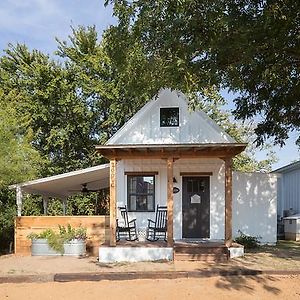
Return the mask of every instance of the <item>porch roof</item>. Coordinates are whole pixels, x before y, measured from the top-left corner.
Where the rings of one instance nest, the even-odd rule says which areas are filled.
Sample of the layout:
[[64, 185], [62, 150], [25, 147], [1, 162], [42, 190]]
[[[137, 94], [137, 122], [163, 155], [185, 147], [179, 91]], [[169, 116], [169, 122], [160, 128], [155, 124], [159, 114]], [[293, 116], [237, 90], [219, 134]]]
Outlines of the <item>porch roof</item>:
[[113, 158], [119, 159], [118, 158], [165, 158], [169, 157], [178, 158], [186, 158], [209, 157], [215, 157], [220, 158], [233, 157], [242, 152], [246, 148], [247, 144], [243, 143], [209, 143], [205, 144], [168, 144], [160, 145], [156, 144], [138, 145], [134, 145], [130, 144], [126, 145], [100, 145], [96, 146], [96, 150], [104, 156], [110, 159]]
[[24, 193], [35, 194], [52, 197], [65, 198], [69, 196], [80, 192], [82, 188], [82, 184], [87, 184], [87, 188], [90, 190], [96, 190], [110, 187], [109, 186], [109, 164], [105, 164], [97, 166], [79, 170], [61, 174], [21, 183], [9, 186], [11, 189], [20, 187]]

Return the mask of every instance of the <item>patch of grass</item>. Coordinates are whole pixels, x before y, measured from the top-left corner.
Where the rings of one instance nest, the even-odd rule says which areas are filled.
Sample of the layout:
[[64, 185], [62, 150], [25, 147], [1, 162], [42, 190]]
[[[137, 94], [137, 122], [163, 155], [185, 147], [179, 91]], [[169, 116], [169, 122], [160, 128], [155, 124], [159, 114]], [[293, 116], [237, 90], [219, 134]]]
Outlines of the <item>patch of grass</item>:
[[282, 249], [299, 249], [300, 251], [300, 242], [294, 241], [279, 240], [278, 242], [277, 240], [276, 246], [277, 248]]

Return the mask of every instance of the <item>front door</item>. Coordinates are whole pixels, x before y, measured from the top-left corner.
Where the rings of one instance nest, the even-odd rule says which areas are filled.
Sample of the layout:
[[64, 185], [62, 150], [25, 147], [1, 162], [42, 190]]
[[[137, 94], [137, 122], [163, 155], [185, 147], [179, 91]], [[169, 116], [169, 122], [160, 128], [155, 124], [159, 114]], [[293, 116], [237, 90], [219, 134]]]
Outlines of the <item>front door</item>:
[[209, 180], [211, 179], [208, 177], [183, 177], [182, 210], [183, 217], [182, 222], [182, 231], [183, 238], [209, 238], [210, 211], [210, 193], [209, 189], [210, 185]]

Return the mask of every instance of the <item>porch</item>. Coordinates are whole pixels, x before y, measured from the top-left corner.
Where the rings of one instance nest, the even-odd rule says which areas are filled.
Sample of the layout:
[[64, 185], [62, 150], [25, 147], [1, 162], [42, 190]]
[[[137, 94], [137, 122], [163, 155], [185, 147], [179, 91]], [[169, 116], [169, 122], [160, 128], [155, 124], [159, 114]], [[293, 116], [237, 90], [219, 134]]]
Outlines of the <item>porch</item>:
[[[129, 179], [140, 180], [146, 186], [150, 186], [152, 191], [152, 208], [144, 207], [139, 211], [135, 207], [130, 209], [133, 218], [141, 221], [138, 227], [146, 227], [144, 222], [154, 210], [153, 199], [157, 196], [159, 204], [167, 206], [167, 248], [173, 248], [175, 241], [184, 238], [202, 238], [223, 240], [226, 246], [230, 247], [232, 243], [232, 158], [245, 149], [245, 144], [230, 143], [222, 144], [216, 144], [138, 145], [114, 145], [96, 146], [97, 151], [110, 160], [110, 247], [116, 247], [116, 231], [117, 207], [131, 204], [128, 191], [125, 183], [129, 184]], [[192, 180], [196, 183], [197, 188], [192, 188], [190, 192], [187, 183]], [[155, 189], [156, 179], [159, 187]], [[197, 229], [192, 223], [197, 223]], [[188, 219], [183, 215], [189, 214]], [[209, 204], [211, 198], [213, 203]], [[187, 208], [184, 213], [184, 206]], [[191, 227], [193, 232], [189, 231]]]
[[217, 262], [226, 262], [230, 257], [234, 257], [238, 251], [241, 257], [243, 253], [244, 249], [241, 245], [235, 244], [228, 248], [223, 241], [214, 241], [210, 240], [196, 241], [179, 240], [174, 242], [173, 246], [169, 247], [167, 242], [163, 241], [150, 242], [148, 241], [128, 241], [122, 240], [117, 242], [116, 247], [111, 247], [109, 243], [103, 243], [99, 248], [99, 262], [104, 263], [126, 262], [153, 261], [194, 261]]

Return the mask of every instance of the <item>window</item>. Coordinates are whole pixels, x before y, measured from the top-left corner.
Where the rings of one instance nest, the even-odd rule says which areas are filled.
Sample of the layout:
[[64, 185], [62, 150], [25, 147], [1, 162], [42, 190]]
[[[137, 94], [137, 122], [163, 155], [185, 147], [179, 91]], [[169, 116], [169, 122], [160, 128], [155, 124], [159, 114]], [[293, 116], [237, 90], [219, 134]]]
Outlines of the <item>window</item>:
[[130, 211], [155, 211], [155, 175], [128, 175], [127, 178], [128, 188], [127, 192], [128, 196], [127, 195], [128, 209]]
[[160, 108], [160, 126], [163, 127], [178, 127], [179, 125], [179, 107], [169, 107], [167, 108]]

